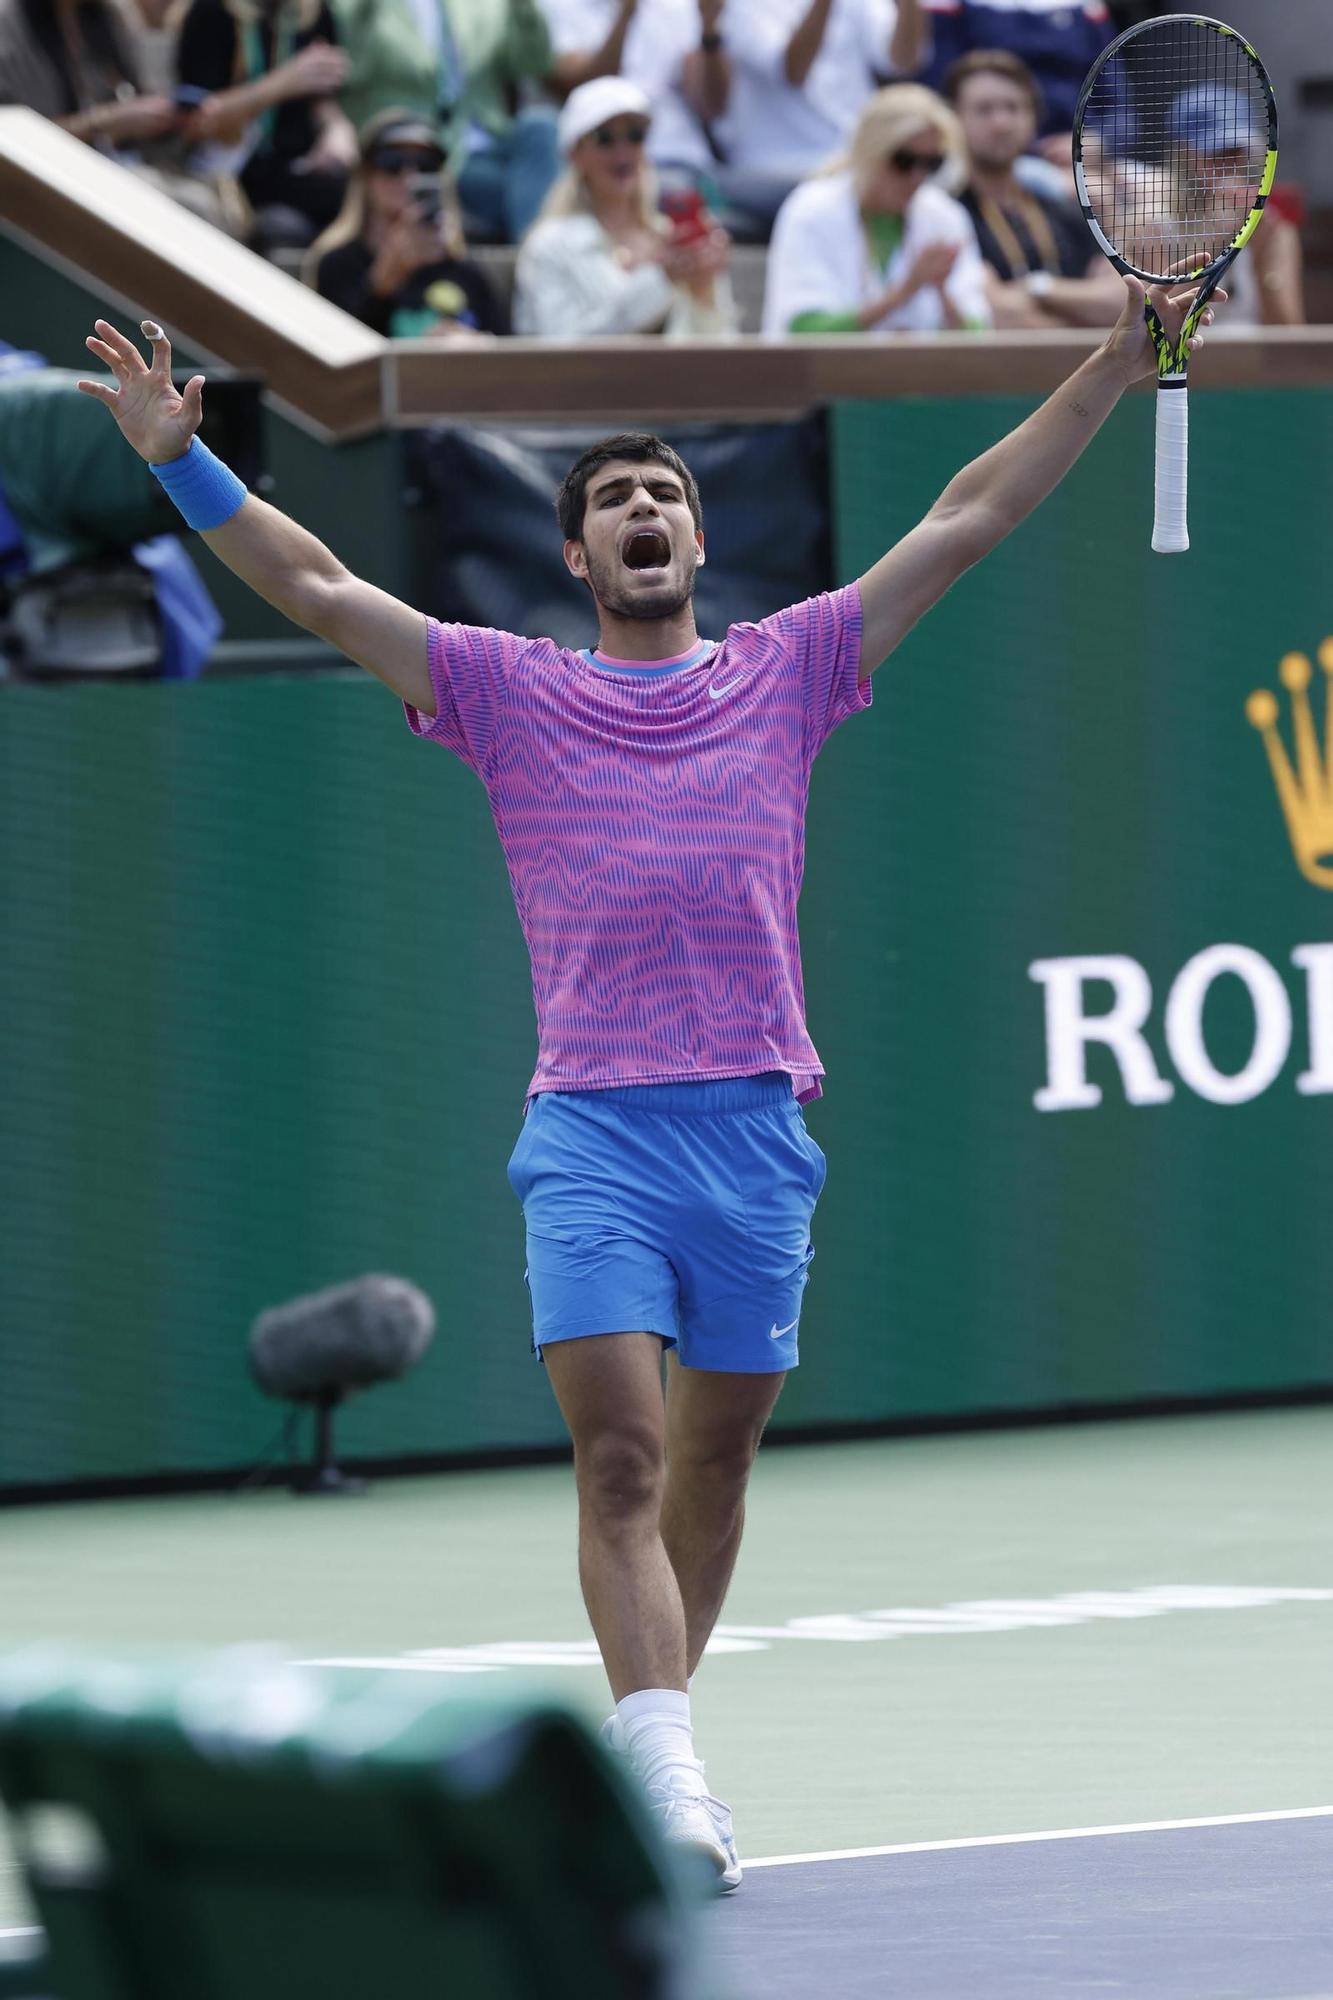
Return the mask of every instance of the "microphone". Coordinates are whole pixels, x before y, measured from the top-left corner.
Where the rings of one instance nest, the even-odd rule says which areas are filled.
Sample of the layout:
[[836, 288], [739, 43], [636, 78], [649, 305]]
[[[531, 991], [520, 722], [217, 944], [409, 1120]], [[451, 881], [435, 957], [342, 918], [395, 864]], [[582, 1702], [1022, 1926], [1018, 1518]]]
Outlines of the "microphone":
[[251, 1370], [260, 1388], [272, 1396], [299, 1401], [317, 1401], [402, 1376], [423, 1356], [435, 1333], [435, 1310], [426, 1294], [404, 1279], [382, 1274], [371, 1274], [266, 1309], [255, 1321], [248, 1341]]

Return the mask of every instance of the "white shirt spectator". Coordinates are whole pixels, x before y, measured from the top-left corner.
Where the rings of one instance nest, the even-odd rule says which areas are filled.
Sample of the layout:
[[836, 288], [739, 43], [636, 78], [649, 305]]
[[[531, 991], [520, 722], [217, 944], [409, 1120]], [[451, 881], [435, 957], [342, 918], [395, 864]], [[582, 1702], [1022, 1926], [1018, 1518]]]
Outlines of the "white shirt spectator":
[[525, 238], [516, 263], [513, 320], [515, 334], [567, 340], [660, 331], [668, 337], [718, 337], [736, 332], [738, 319], [729, 280], [724, 273], [715, 280], [715, 305], [706, 307], [684, 287], [674, 285], [660, 264], [649, 260], [627, 268], [612, 238], [592, 214], [579, 213], [540, 219]]
[[[916, 192], [904, 212], [902, 238], [882, 272], [870, 253], [850, 169], [802, 182], [779, 210], [769, 251], [762, 332], [785, 335], [796, 317], [808, 312], [854, 312], [902, 280], [922, 248], [935, 243], [958, 243], [959, 253], [944, 287], [957, 313], [969, 324], [990, 325], [992, 317], [986, 294], [984, 270], [971, 220], [961, 205], [941, 189], [927, 183]], [[937, 290], [931, 286], [918, 291], [873, 330], [936, 331], [946, 324]]]
[[[700, 21], [697, 0], [639, 0], [626, 37], [619, 74], [642, 87], [653, 103], [653, 116], [647, 155], [655, 164], [688, 166], [703, 172], [713, 165], [713, 156], [701, 125], [682, 91], [684, 58], [700, 44]], [[612, 29], [618, 9], [616, 0], [540, 0], [557, 56], [599, 50]]]
[[821, 165], [848, 143], [866, 100], [891, 71], [889, 48], [898, 16], [895, 0], [834, 0], [821, 46], [801, 88], [789, 84], [784, 73], [787, 45], [809, 9], [809, 0], [730, 0], [723, 29], [732, 71], [731, 98], [717, 131], [730, 165], [799, 179]]

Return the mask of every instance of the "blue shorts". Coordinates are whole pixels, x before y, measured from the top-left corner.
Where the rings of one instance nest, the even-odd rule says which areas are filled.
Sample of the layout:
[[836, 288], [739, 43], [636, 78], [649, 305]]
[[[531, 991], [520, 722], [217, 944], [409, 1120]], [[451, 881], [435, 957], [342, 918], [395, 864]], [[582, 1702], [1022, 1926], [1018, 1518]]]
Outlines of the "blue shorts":
[[525, 1213], [534, 1352], [552, 1342], [625, 1331], [658, 1333], [684, 1366], [715, 1371], [771, 1374], [798, 1364], [797, 1326], [811, 1257], [810, 1222], [827, 1171], [824, 1155], [807, 1131], [788, 1076], [781, 1072], [735, 1079], [539, 1094], [532, 1099], [507, 1172]]

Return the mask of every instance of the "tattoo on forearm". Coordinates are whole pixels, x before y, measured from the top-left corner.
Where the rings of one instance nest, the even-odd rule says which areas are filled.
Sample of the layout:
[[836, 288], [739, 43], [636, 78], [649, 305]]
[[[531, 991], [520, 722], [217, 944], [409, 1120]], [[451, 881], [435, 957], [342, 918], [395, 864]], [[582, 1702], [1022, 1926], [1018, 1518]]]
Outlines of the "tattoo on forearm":
[[1089, 419], [1091, 415], [1090, 410], [1075, 398], [1071, 398], [1068, 406], [1073, 413], [1085, 419]]

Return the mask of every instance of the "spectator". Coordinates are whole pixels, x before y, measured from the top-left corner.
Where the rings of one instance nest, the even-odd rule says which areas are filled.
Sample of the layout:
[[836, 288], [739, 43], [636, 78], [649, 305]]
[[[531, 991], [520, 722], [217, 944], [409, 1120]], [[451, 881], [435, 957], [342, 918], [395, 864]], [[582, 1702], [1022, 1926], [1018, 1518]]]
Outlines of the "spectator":
[[336, 100], [348, 68], [326, 0], [193, 0], [179, 31], [178, 70], [181, 89], [198, 98], [185, 129], [198, 148], [194, 163], [201, 173], [234, 173], [254, 212], [253, 245], [266, 252], [280, 246], [303, 247], [338, 214], [357, 153], [355, 134]]
[[176, 79], [176, 49], [180, 24], [190, 0], [116, 0], [131, 46], [136, 68], [145, 89], [158, 94], [172, 96]]
[[167, 93], [144, 93], [121, 15], [109, 0], [0, 0], [0, 103], [26, 105], [125, 165], [138, 166], [144, 149], [174, 133], [180, 124], [178, 109]]
[[1073, 117], [1082, 83], [1093, 62], [1116, 32], [1103, 0], [924, 0], [928, 33], [923, 79], [933, 87], [941, 87], [948, 68], [962, 56], [977, 49], [1006, 50], [1024, 62], [1037, 80], [1044, 109], [1039, 128], [1042, 154], [1055, 166], [1067, 172], [1071, 161]]
[[749, 208], [770, 224], [781, 203], [796, 184], [823, 166], [834, 152], [847, 149], [863, 106], [886, 75], [910, 74], [921, 61], [925, 44], [921, 0], [782, 0], [728, 0], [724, 18], [731, 82], [727, 109], [717, 128], [727, 166], [722, 183], [731, 201]]
[[726, 46], [720, 28], [724, 0], [541, 0], [550, 26], [555, 56], [551, 82], [561, 96], [598, 76], [619, 74], [641, 87], [655, 107], [647, 154], [654, 167], [692, 176], [697, 183], [711, 177], [718, 165], [707, 127], [725, 111], [730, 76]]
[[179, 13], [180, 0], [53, 0], [0, 0], [0, 102], [22, 103], [44, 115], [215, 225], [235, 231], [242, 225], [245, 205], [233, 183], [204, 180], [190, 170], [182, 113], [173, 96], [175, 75], [173, 14]]
[[1003, 328], [1046, 327], [1063, 324], [1105, 326], [1114, 324], [1124, 304], [1124, 287], [1117, 273], [1097, 247], [1078, 208], [1021, 186], [1014, 168], [1034, 140], [1041, 109], [1039, 89], [1028, 67], [1008, 50], [974, 51], [953, 64], [945, 76], [945, 92], [961, 123], [968, 154], [968, 181], [960, 197], [973, 222], [986, 271], [987, 292], [996, 325]]
[[468, 235], [490, 241], [517, 241], [534, 220], [559, 169], [554, 107], [541, 100], [514, 105], [517, 95], [547, 80], [551, 67], [551, 39], [536, 0], [332, 0], [352, 66], [342, 102], [359, 127], [387, 107], [407, 108], [445, 125], [450, 169], [457, 184]]
[[[1246, 97], [1201, 89], [1182, 93], [1172, 107], [1170, 135], [1175, 147], [1175, 178], [1189, 216], [1180, 226], [1191, 233], [1198, 229], [1198, 204], [1205, 204], [1216, 218], [1203, 233], [1232, 236], [1251, 208], [1256, 162], [1265, 156], [1266, 136], [1248, 129], [1252, 115]], [[1301, 245], [1298, 228], [1270, 200], [1256, 233], [1222, 282], [1230, 295], [1225, 318], [1228, 328], [1305, 323]]]
[[466, 339], [505, 332], [504, 319], [489, 279], [468, 256], [456, 194], [444, 173], [445, 153], [438, 130], [407, 112], [390, 109], [369, 122], [360, 135], [360, 162], [350, 184], [343, 212], [307, 254], [306, 278], [325, 297], [388, 337], [435, 336]]
[[779, 211], [769, 254], [763, 325], [765, 333], [827, 333], [896, 330], [925, 331], [990, 326], [992, 317], [975, 232], [966, 210], [944, 190], [945, 177], [959, 184], [966, 174], [962, 135], [955, 115], [935, 93], [911, 84], [882, 88], [864, 107], [848, 153], [796, 188]]
[[560, 144], [570, 165], [551, 191], [540, 219], [523, 243], [516, 268], [515, 332], [569, 340], [605, 334], [658, 333], [675, 336], [731, 334], [738, 320], [727, 273], [730, 239], [699, 210], [675, 228], [657, 211], [655, 179], [644, 154], [653, 111], [645, 92], [624, 78], [605, 76], [573, 90], [559, 115]]

